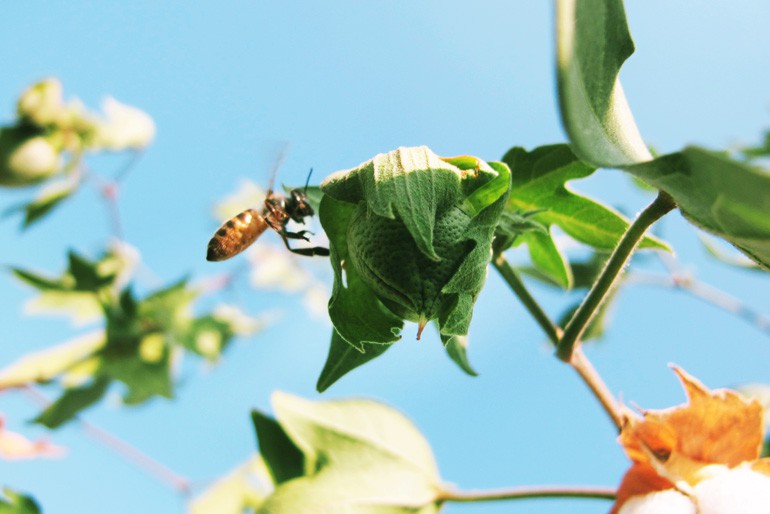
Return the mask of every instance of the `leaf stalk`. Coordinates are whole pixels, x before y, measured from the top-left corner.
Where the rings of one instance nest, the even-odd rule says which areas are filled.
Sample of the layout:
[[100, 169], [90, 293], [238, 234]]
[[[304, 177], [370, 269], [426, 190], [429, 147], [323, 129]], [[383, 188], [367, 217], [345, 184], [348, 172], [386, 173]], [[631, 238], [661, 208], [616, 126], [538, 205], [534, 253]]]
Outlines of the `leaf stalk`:
[[616, 283], [628, 260], [650, 226], [676, 206], [675, 202], [667, 193], [660, 191], [657, 197], [648, 207], [644, 209], [623, 235], [605, 265], [597, 280], [566, 326], [563, 334], [557, 346], [557, 357], [566, 362], [570, 362], [575, 348], [589, 323], [607, 297], [609, 292]]

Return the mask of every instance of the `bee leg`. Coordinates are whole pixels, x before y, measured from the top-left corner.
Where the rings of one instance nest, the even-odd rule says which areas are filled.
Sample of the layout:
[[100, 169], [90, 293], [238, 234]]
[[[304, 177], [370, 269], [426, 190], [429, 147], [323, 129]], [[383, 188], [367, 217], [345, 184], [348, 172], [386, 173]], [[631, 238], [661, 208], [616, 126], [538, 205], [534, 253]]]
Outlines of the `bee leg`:
[[330, 254], [329, 249], [322, 247], [309, 247], [307, 248], [288, 248], [291, 252], [299, 255], [310, 256], [327, 256]]
[[309, 238], [305, 235], [308, 234], [313, 235], [313, 233], [306, 230], [302, 230], [298, 232], [291, 232], [285, 231], [281, 232], [282, 237], [290, 239], [300, 239], [305, 241], [309, 241]]
[[309, 232], [304, 230], [297, 233], [284, 231], [279, 233], [281, 236], [287, 249], [293, 253], [306, 256], [326, 256], [330, 255], [329, 249], [324, 247], [292, 248], [289, 244], [289, 239], [302, 239], [308, 242], [308, 238], [304, 234]]

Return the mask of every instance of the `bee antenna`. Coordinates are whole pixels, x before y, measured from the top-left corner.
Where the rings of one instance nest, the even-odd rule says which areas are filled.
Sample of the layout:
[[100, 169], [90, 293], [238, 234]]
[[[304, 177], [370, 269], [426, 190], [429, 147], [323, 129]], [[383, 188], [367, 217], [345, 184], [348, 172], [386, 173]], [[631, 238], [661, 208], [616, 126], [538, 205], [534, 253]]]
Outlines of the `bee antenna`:
[[308, 186], [309, 186], [309, 181], [313, 171], [313, 169], [311, 166], [309, 173], [307, 177], [305, 186], [304, 190], [304, 194], [306, 194]]

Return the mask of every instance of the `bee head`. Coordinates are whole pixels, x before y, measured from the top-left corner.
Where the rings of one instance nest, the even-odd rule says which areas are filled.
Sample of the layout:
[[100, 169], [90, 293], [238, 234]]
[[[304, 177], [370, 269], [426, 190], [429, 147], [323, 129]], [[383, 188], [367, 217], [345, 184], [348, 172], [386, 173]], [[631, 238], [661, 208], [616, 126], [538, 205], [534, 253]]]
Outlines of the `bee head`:
[[291, 218], [297, 221], [302, 221], [302, 218], [314, 215], [314, 210], [308, 201], [304, 190], [300, 189], [294, 189], [290, 192], [290, 196], [287, 200], [287, 208], [286, 210], [292, 214]]

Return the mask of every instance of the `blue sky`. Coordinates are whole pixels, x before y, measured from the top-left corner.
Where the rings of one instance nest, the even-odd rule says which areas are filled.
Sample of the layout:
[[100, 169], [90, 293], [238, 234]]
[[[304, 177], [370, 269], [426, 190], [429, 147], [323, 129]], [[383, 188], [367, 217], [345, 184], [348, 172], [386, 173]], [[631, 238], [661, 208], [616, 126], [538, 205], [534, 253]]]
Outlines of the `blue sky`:
[[[552, 7], [549, 2], [384, 2], [235, 1], [202, 5], [186, 2], [75, 2], [15, 3], [0, 20], [2, 79], [0, 83], [0, 120], [10, 120], [18, 92], [39, 78], [55, 75], [63, 82], [66, 96], [77, 96], [94, 108], [106, 94], [147, 111], [156, 120], [158, 136], [119, 192], [126, 239], [141, 251], [145, 289], [188, 275], [204, 278], [239, 265], [205, 263], [205, 244], [218, 223], [210, 213], [214, 203], [233, 191], [243, 177], [266, 185], [277, 145], [291, 144], [279, 181], [301, 184], [311, 166], [316, 179], [400, 146], [427, 145], [441, 155], [473, 154], [494, 161], [512, 146], [532, 147], [565, 141], [555, 104]], [[319, 398], [369, 396], [388, 402], [412, 418], [432, 444], [444, 479], [468, 490], [532, 484], [616, 485], [627, 464], [609, 422], [572, 371], [552, 357], [541, 333], [493, 272], [475, 310], [470, 356], [481, 377], [467, 378], [446, 358], [434, 333], [417, 342], [408, 337], [383, 357], [346, 377]], [[622, 73], [624, 88], [644, 138], [663, 153], [693, 143], [715, 148], [758, 141], [770, 118], [770, 32], [770, 3], [748, 0], [727, 5], [696, 2], [630, 2], [628, 13], [637, 51]], [[314, 384], [326, 354], [329, 328], [323, 320], [309, 319], [296, 298], [245, 290], [237, 299], [253, 314], [279, 306], [284, 320], [251, 339], [237, 343], [217, 367], [187, 366], [177, 399], [124, 409], [109, 401], [87, 412], [86, 419], [120, 436], [201, 486], [244, 460], [255, 445], [248, 414], [251, 407], [269, 408], [270, 391], [280, 389], [318, 400]], [[667, 364], [674, 361], [712, 387], [770, 380], [770, 340], [750, 325], [683, 294], [647, 286], [633, 286], [622, 293], [608, 337], [587, 352], [612, 389], [629, 402], [653, 409], [681, 402], [684, 398]], [[0, 484], [33, 493], [48, 513], [184, 512], [184, 502], [174, 492], [91, 440], [75, 424], [50, 435], [70, 450], [67, 459], [0, 464]], [[64, 265], [67, 247], [94, 256], [110, 237], [109, 221], [97, 194], [87, 188], [51, 218], [21, 235], [13, 218], [0, 221], [1, 262], [57, 273]], [[726, 268], [706, 257], [694, 231], [675, 213], [660, 223], [661, 234], [675, 245], [683, 269], [770, 315], [770, 296], [766, 276]], [[40, 349], [79, 333], [64, 320], [21, 316], [21, 306], [32, 294], [5, 274], [0, 277], [0, 368], [27, 352]], [[633, 214], [650, 201], [616, 171], [602, 171], [573, 187]], [[606, 512], [606, 503], [543, 501], [476, 506], [451, 504], [445, 512]], [[0, 394], [0, 409], [12, 428], [37, 437], [44, 432], [24, 422], [37, 412], [25, 396]], [[572, 296], [533, 287], [555, 314]], [[108, 176], [124, 162], [120, 156], [95, 160], [93, 166]], [[0, 209], [27, 197], [30, 191], [0, 191]], [[310, 270], [328, 280], [319, 263], [307, 262]]]

